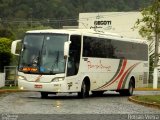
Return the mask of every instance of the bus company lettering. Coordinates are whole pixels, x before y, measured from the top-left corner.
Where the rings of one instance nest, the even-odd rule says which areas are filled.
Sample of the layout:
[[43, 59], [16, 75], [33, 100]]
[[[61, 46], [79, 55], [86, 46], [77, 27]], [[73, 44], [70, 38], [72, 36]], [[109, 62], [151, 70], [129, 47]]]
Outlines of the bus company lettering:
[[90, 29], [103, 29], [110, 30], [112, 27], [112, 21], [102, 20], [97, 20], [99, 21], [95, 20], [93, 24], [94, 24], [94, 26], [90, 26]]
[[112, 22], [110, 21], [103, 20], [101, 21], [94, 21], [94, 25], [111, 25]]
[[87, 61], [88, 67], [88, 69], [95, 69], [93, 68], [100, 69], [106, 69], [107, 71], [111, 71], [111, 66], [107, 66], [102, 64], [101, 60], [100, 59], [99, 63], [95, 64], [90, 61]]

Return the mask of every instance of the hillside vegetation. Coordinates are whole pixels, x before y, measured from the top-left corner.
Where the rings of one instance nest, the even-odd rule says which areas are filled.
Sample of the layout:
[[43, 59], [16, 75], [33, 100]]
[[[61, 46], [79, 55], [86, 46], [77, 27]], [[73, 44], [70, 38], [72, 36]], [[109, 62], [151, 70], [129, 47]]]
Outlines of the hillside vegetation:
[[86, 12], [106, 12], [113, 11], [111, 12], [120, 11], [138, 11], [147, 6], [151, 4], [153, 0], [0, 0], [0, 29], [4, 29], [4, 28], [12, 31], [13, 35], [17, 38], [21, 37], [23, 36], [23, 32], [29, 29], [42, 29], [47, 27], [48, 28], [52, 27], [53, 28], [60, 28], [64, 25], [78, 25], [77, 21], [78, 19], [79, 13]]

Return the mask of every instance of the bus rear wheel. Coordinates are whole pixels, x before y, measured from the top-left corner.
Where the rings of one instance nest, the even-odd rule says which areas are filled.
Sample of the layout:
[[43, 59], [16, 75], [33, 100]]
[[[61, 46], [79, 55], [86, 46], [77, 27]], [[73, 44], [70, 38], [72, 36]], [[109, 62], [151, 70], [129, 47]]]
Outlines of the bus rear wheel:
[[133, 95], [134, 85], [133, 81], [131, 79], [129, 83], [128, 89], [123, 90], [119, 91], [120, 95], [125, 96], [132, 96]]
[[85, 98], [89, 96], [89, 90], [87, 85], [84, 80], [82, 83], [81, 90], [81, 92], [78, 92], [78, 97], [81, 98]]
[[132, 80], [129, 82], [129, 87], [127, 91], [127, 95], [130, 96], [134, 95], [133, 94], [134, 86], [134, 84]]

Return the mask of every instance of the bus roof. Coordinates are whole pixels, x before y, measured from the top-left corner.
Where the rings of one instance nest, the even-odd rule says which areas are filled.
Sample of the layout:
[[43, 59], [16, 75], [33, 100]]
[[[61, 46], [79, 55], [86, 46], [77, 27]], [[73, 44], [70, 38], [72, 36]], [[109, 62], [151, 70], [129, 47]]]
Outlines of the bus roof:
[[101, 31], [97, 31], [90, 29], [48, 29], [44, 30], [33, 30], [25, 32], [27, 33], [55, 33], [64, 34], [68, 34], [72, 35], [73, 34], [90, 36], [94, 37], [98, 37], [111, 39], [125, 41], [132, 42], [141, 43], [148, 44], [148, 42], [146, 40], [138, 39], [124, 37], [116, 33], [105, 32]]

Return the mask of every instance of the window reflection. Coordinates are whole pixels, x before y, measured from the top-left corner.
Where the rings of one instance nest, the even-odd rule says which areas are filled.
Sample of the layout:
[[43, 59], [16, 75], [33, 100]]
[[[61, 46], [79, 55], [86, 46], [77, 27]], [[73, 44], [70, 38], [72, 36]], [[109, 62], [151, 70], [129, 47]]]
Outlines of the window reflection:
[[106, 58], [123, 59], [140, 60], [148, 60], [148, 46], [145, 44], [129, 42], [125, 41], [113, 40], [105, 38], [100, 38], [84, 36], [83, 39], [83, 57], [89, 57]]

